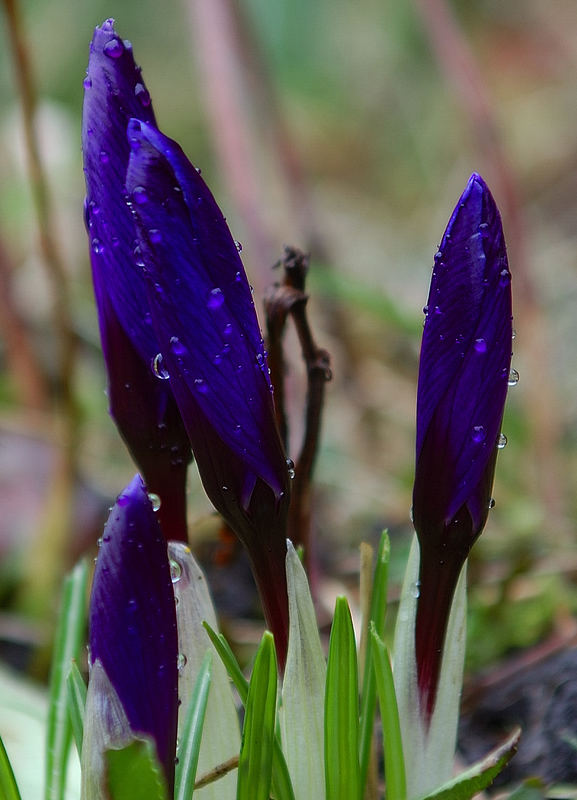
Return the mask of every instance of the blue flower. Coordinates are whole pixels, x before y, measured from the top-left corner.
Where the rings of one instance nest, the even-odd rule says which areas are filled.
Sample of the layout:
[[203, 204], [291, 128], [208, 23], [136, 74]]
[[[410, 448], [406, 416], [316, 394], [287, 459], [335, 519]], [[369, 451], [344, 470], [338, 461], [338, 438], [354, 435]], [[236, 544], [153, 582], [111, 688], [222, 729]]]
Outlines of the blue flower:
[[413, 497], [413, 519], [421, 551], [420, 590], [416, 622], [416, 647], [418, 680], [424, 704], [430, 713], [433, 707], [443, 642], [454, 590], [464, 562], [487, 520], [510, 368], [512, 335], [511, 281], [501, 221], [497, 206], [484, 180], [473, 173], [451, 217], [435, 259], [421, 349], [417, 406], [416, 470]]
[[91, 44], [84, 99], [82, 139], [86, 185], [85, 221], [89, 237], [93, 280], [103, 349], [108, 377], [108, 392], [111, 414], [150, 490], [163, 499], [159, 515], [166, 539], [187, 540], [185, 489], [187, 466], [191, 459], [191, 449], [169, 383], [157, 381], [152, 369], [160, 349], [152, 325], [140, 269], [133, 220], [125, 201], [124, 183], [130, 150], [125, 134], [129, 118], [138, 114], [144, 121], [155, 122], [150, 97], [134, 60], [130, 44], [121, 40], [115, 32], [112, 20], [107, 20], [95, 33]]
[[102, 758], [98, 742], [114, 747], [125, 746], [132, 738], [149, 737], [154, 744], [169, 787], [173, 787], [176, 744], [178, 700], [178, 642], [175, 605], [166, 543], [141, 478], [137, 475], [120, 496], [112, 510], [103, 535], [94, 575], [89, 614], [90, 667], [89, 698], [85, 723], [85, 744], [83, 758], [89, 776]]

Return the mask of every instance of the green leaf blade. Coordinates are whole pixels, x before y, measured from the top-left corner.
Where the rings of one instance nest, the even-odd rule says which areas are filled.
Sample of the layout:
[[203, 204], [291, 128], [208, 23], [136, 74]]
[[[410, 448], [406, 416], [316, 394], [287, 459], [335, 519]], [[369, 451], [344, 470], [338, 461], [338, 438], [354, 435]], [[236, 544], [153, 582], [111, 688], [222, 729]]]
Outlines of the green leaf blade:
[[67, 676], [67, 703], [73, 735], [79, 757], [82, 753], [84, 716], [87, 692], [87, 688], [75, 660], [73, 660], [72, 664]]
[[372, 654], [374, 673], [379, 699], [383, 729], [384, 747], [385, 776], [388, 800], [406, 800], [407, 795], [405, 767], [401, 731], [393, 676], [389, 654], [386, 647], [373, 626], [371, 631], [372, 647]]
[[2, 740], [0, 736], [0, 797], [3, 800], [21, 800], [21, 798], [14, 774], [10, 761]]
[[72, 660], [79, 658], [83, 644], [86, 621], [88, 567], [87, 561], [81, 561], [64, 580], [61, 608], [57, 626], [50, 684], [46, 747], [46, 773], [45, 796], [46, 800], [63, 800], [66, 780], [66, 767], [72, 730], [67, 701], [67, 678]]
[[137, 798], [141, 800], [168, 800], [168, 796], [163, 771], [156, 757], [155, 747], [151, 740], [136, 740], [123, 749], [106, 751], [105, 758], [107, 769], [107, 786], [111, 800], [133, 800]]
[[360, 800], [359, 729], [358, 670], [355, 637], [350, 613], [346, 598], [340, 596], [336, 602], [334, 619], [330, 637], [325, 700], [325, 762], [326, 800]]
[[457, 777], [446, 783], [437, 789], [422, 796], [421, 800], [470, 800], [489, 786], [495, 778], [504, 768], [516, 752], [521, 734], [520, 728], [516, 728], [506, 740], [482, 759]]
[[238, 771], [237, 800], [269, 800], [272, 777], [276, 716], [277, 667], [273, 636], [270, 632], [265, 632], [257, 653], [249, 686]]
[[211, 679], [211, 653], [207, 653], [203, 661], [188, 708], [184, 725], [181, 732], [181, 744], [177, 752], [178, 758], [175, 774], [175, 789], [174, 796], [175, 800], [186, 800], [191, 797], [194, 789], [202, 735]]

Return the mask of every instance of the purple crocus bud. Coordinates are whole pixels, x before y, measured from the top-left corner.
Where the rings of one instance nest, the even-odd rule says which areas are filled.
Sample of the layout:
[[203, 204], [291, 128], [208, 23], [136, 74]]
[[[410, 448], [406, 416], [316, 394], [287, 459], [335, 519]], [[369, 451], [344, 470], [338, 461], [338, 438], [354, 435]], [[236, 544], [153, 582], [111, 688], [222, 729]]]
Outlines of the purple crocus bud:
[[422, 708], [429, 717], [434, 707], [444, 640], [451, 604], [458, 577], [472, 546], [485, 525], [491, 503], [491, 493], [510, 368], [512, 335], [511, 282], [501, 221], [497, 206], [484, 180], [473, 173], [451, 217], [435, 259], [424, 328], [420, 360], [417, 407], [416, 470], [413, 498], [413, 519], [420, 546], [420, 578], [415, 637], [418, 684]]
[[[121, 734], [120, 745], [126, 745], [126, 727], [136, 737], [143, 735], [152, 738], [169, 787], [173, 787], [177, 726], [178, 688], [178, 644], [174, 595], [166, 544], [141, 478], [137, 475], [120, 496], [112, 510], [103, 535], [94, 575], [89, 616], [90, 663], [100, 695], [109, 693], [113, 698], [101, 696], [91, 700], [94, 709], [102, 709], [101, 716], [114, 720], [108, 733], [112, 747], [120, 743], [114, 739]], [[103, 720], [90, 714], [85, 722], [87, 726], [102, 728]], [[83, 760], [97, 761], [99, 753], [83, 753]], [[95, 736], [89, 732], [89, 741], [102, 741], [103, 731]]]
[[285, 569], [286, 545], [286, 520], [289, 497], [289, 472], [276, 424], [266, 355], [250, 289], [236, 245], [215, 200], [197, 170], [188, 161], [178, 145], [145, 122], [132, 120], [127, 131], [132, 150], [125, 184], [137, 223], [138, 241], [145, 266], [143, 271], [153, 323], [172, 389], [186, 427], [204, 486], [213, 504], [247, 547], [268, 623], [274, 633], [280, 661], [284, 665], [288, 618]]
[[151, 322], [141, 270], [133, 219], [126, 204], [124, 184], [130, 149], [126, 137], [126, 125], [133, 115], [154, 124], [154, 116], [149, 95], [133, 57], [131, 46], [116, 35], [112, 19], [96, 29], [91, 45], [84, 100], [82, 137], [87, 193], [85, 214], [90, 243], [90, 254], [101, 336], [107, 371], [110, 412], [148, 486], [162, 501], [159, 517], [166, 539], [187, 540], [185, 489], [187, 466], [191, 459], [190, 446], [168, 382], [158, 362], [159, 347]]

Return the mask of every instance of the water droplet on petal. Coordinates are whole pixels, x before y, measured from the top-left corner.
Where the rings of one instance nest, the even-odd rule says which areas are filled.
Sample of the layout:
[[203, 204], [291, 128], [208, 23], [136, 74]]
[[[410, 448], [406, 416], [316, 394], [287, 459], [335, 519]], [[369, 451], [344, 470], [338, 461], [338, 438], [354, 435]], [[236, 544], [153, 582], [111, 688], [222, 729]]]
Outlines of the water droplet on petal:
[[508, 377], [508, 385], [511, 386], [515, 386], [518, 382], [520, 377], [518, 371], [512, 368], [511, 367]]
[[148, 233], [149, 239], [152, 244], [159, 244], [162, 240], [162, 236], [161, 232], [157, 229], [149, 229]]
[[142, 186], [136, 186], [132, 193], [132, 198], [138, 205], [142, 205], [147, 203], [149, 198], [146, 189]]
[[182, 573], [182, 569], [180, 563], [174, 559], [169, 560], [171, 580], [173, 584], [178, 582], [180, 580]]
[[115, 59], [119, 58], [123, 53], [125, 48], [123, 42], [118, 39], [113, 38], [104, 45], [103, 50], [106, 56]]
[[150, 106], [151, 101], [149, 93], [145, 86], [141, 83], [137, 83], [135, 86], [134, 93], [144, 108]]
[[512, 339], [513, 341], [516, 337], [516, 331], [513, 327], [512, 332]]
[[223, 306], [224, 300], [224, 294], [220, 288], [217, 287], [211, 290], [207, 304], [208, 308], [212, 310], [216, 310]]
[[155, 493], [148, 493], [148, 498], [152, 506], [153, 511], [156, 512], [160, 509], [161, 505], [161, 499], [159, 495]]
[[185, 654], [183, 653], [179, 653], [177, 657], [177, 668], [180, 673], [185, 666], [186, 666], [187, 662], [187, 658]]
[[164, 366], [162, 353], [158, 353], [154, 358], [151, 365], [152, 371], [155, 376], [160, 380], [166, 380], [170, 377], [168, 372], [165, 366]]
[[98, 238], [93, 238], [91, 242], [92, 249], [95, 254], [100, 254], [104, 251], [104, 247], [101, 242]]
[[170, 338], [170, 347], [172, 352], [177, 356], [181, 356], [187, 353], [187, 349], [183, 343], [179, 339], [176, 335]]
[[474, 343], [474, 347], [475, 351], [482, 354], [487, 352], [487, 344], [485, 338], [477, 338]]
[[505, 434], [501, 433], [500, 432], [497, 442], [497, 448], [499, 449], [503, 449], [506, 447], [507, 443], [507, 438]]
[[202, 394], [206, 394], [208, 390], [208, 386], [203, 378], [197, 377], [194, 381], [194, 388]]
[[109, 159], [109, 155], [108, 154], [105, 150], [101, 150], [99, 156], [100, 161], [103, 165], [104, 164], [108, 163]]
[[411, 596], [415, 599], [418, 599], [420, 596], [420, 581], [417, 581], [412, 584], [410, 588], [410, 592]]
[[240, 242], [235, 240], [235, 242], [234, 243], [236, 248], [239, 253], [242, 252], [243, 247], [241, 243]]
[[86, 90], [90, 89], [92, 86], [92, 80], [88, 77], [86, 77], [83, 82], [83, 88]]
[[511, 277], [509, 270], [505, 269], [503, 269], [500, 273], [499, 282], [500, 286], [505, 287], [510, 283]]
[[488, 507], [489, 509], [493, 509], [495, 506], [495, 499], [493, 498], [492, 497], [489, 501]]
[[117, 501], [116, 500], [118, 506], [126, 506], [129, 502], [129, 497], [126, 495], [122, 494], [118, 496]]
[[287, 458], [286, 463], [288, 471], [289, 479], [293, 480], [296, 474], [295, 470], [294, 463], [291, 458]]
[[478, 444], [483, 442], [485, 439], [485, 431], [484, 426], [481, 425], [473, 427], [471, 436], [473, 441]]

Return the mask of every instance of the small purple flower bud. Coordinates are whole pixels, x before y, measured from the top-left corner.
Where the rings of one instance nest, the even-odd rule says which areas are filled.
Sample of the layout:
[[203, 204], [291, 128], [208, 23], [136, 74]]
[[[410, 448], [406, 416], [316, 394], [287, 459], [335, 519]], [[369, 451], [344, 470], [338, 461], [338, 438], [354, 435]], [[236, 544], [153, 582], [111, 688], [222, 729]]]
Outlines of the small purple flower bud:
[[[89, 616], [90, 665], [98, 664], [99, 690], [109, 684], [114, 692], [109, 708], [119, 701], [131, 731], [136, 735], [145, 735], [153, 740], [169, 787], [173, 787], [176, 744], [178, 696], [178, 645], [175, 605], [166, 543], [141, 478], [137, 475], [116, 501], [104, 530], [94, 575]], [[86, 725], [101, 724], [102, 720], [87, 720]]]
[[447, 621], [458, 577], [472, 546], [483, 529], [488, 514], [511, 359], [512, 328], [510, 275], [501, 221], [495, 201], [481, 176], [473, 173], [449, 221], [435, 261], [427, 307], [438, 308], [441, 313], [427, 315], [424, 328], [420, 360], [417, 406], [416, 470], [413, 497], [413, 519], [420, 546], [420, 596], [417, 606], [416, 629], [417, 675], [422, 707], [429, 716], [433, 711]]

